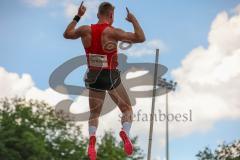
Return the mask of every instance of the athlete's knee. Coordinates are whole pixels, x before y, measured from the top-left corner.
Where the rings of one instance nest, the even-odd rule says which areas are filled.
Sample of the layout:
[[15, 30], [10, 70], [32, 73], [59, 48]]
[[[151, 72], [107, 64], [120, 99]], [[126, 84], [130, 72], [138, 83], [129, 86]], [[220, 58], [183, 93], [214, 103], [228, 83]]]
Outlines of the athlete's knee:
[[130, 113], [128, 114], [133, 114], [133, 111], [132, 106], [128, 106], [127, 111], [128, 112]]
[[130, 107], [129, 105], [125, 107], [122, 111], [123, 116], [126, 117], [131, 117], [133, 115], [133, 111], [131, 105]]
[[128, 112], [130, 113], [134, 111], [132, 111], [132, 106], [128, 104], [121, 104], [120, 107], [123, 113]]
[[94, 106], [91, 108], [96, 109], [97, 109], [103, 105], [104, 101], [104, 99], [90, 97], [89, 100], [90, 106]]

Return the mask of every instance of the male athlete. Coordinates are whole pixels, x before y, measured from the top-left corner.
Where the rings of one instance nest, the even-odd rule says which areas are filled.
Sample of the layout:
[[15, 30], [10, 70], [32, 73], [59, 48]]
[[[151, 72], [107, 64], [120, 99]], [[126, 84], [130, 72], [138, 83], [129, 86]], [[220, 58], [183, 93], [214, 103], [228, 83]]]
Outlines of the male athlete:
[[90, 135], [88, 150], [88, 155], [91, 160], [96, 160], [96, 152], [95, 147], [96, 139], [95, 135], [98, 125], [98, 121], [106, 93], [108, 92], [113, 101], [117, 104], [122, 113], [122, 117], [121, 121], [122, 125], [122, 129], [119, 134], [124, 144], [124, 150], [127, 155], [131, 155], [133, 151], [133, 146], [129, 137], [129, 133], [131, 126], [133, 113], [130, 101], [126, 91], [121, 82], [120, 72], [117, 68], [118, 64], [117, 57], [117, 43], [120, 41], [125, 41], [133, 43], [140, 43], [145, 41], [145, 35], [135, 16], [127, 10], [127, 16], [126, 20], [133, 24], [134, 33], [124, 31], [120, 29], [112, 27], [114, 20], [114, 6], [108, 2], [101, 3], [99, 7], [97, 16], [99, 20], [96, 24], [92, 24], [91, 26], [83, 25], [78, 28], [75, 27], [87, 9], [82, 2], [79, 8], [78, 13], [73, 20], [68, 26], [64, 34], [65, 39], [76, 39], [81, 38], [87, 56], [88, 68], [87, 76], [85, 79], [86, 86], [89, 90], [89, 104], [90, 108], [89, 129], [89, 137]]

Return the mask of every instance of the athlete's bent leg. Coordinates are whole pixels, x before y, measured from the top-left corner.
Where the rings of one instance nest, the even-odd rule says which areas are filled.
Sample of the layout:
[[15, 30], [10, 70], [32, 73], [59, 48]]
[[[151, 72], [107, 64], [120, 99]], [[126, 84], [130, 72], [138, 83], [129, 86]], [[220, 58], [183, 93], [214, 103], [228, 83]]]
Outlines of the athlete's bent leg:
[[122, 118], [121, 121], [123, 125], [125, 121], [126, 122], [132, 123], [133, 113], [132, 108], [129, 97], [122, 83], [120, 83], [117, 87], [113, 89], [108, 91], [109, 94], [114, 102], [117, 104], [123, 115], [122, 114]]
[[108, 91], [109, 94], [113, 100], [118, 106], [122, 113], [122, 120], [121, 118], [122, 126], [122, 131], [120, 132], [120, 136], [122, 139], [124, 143], [124, 149], [127, 155], [131, 155], [133, 151], [133, 146], [129, 137], [129, 134], [132, 123], [133, 115], [132, 107], [130, 101], [130, 100], [124, 87], [122, 83], [120, 83], [115, 89]]

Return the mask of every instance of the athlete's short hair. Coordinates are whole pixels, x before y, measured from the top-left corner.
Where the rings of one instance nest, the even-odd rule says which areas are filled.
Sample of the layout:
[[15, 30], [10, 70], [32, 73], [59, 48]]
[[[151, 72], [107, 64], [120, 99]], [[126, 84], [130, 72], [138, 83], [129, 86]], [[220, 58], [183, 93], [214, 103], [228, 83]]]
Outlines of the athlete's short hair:
[[99, 5], [98, 14], [100, 15], [107, 16], [113, 11], [114, 11], [115, 8], [111, 3], [107, 2], [103, 2]]

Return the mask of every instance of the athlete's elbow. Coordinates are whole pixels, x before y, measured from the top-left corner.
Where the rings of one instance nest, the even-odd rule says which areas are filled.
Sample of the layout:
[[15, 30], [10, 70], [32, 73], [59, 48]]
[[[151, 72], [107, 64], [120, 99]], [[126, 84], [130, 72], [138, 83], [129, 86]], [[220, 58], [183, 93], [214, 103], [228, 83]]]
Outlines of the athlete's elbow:
[[63, 36], [65, 39], [70, 39], [70, 37], [68, 33], [66, 31], [65, 33], [64, 31]]
[[138, 43], [142, 43], [145, 42], [146, 39], [144, 34], [139, 34], [136, 36]]
[[137, 39], [137, 43], [142, 43], [146, 41], [146, 40], [145, 36], [139, 36]]
[[64, 32], [63, 37], [66, 39], [75, 39], [75, 37], [73, 35], [68, 33], [69, 32]]
[[65, 32], [63, 35], [64, 38], [67, 39], [72, 39], [72, 36], [69, 34]]
[[142, 43], [146, 41], [146, 40], [145, 36], [139, 38], [139, 43]]

